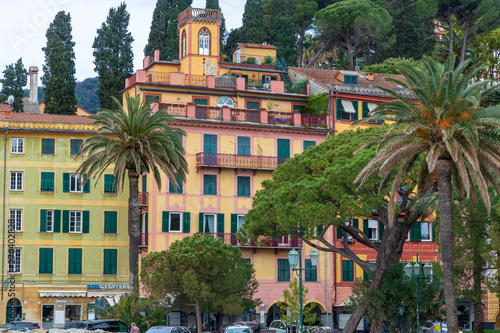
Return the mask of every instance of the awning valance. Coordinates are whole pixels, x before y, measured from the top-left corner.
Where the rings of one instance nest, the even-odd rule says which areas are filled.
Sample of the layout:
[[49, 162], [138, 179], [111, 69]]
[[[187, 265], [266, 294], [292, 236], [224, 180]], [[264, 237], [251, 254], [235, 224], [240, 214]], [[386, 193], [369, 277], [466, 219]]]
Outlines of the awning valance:
[[371, 112], [372, 111], [377, 107], [377, 104], [371, 103], [367, 103], [369, 111]]
[[87, 292], [85, 291], [39, 291], [40, 298], [41, 297], [87, 297]]
[[344, 107], [344, 111], [347, 113], [356, 113], [356, 111], [353, 106], [352, 101], [344, 100], [342, 100], [342, 106]]

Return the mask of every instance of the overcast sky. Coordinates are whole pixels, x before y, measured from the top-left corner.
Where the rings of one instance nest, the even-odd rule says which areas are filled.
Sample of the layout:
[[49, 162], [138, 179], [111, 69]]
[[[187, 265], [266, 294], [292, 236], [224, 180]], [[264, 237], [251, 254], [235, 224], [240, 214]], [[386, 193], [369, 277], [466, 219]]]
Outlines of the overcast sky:
[[[119, 6], [121, 2], [125, 2], [130, 16], [129, 30], [134, 38], [133, 48], [134, 54], [134, 70], [142, 68], [143, 50], [147, 42], [153, 13], [157, 0], [10, 0], [0, 0], [0, 11], [2, 15], [0, 22], [0, 77], [3, 77], [3, 72], [8, 64], [15, 63], [21, 56], [26, 69], [34, 65], [39, 67], [41, 77], [44, 55], [41, 49], [47, 44], [45, 34], [57, 11], [64, 10], [71, 14], [76, 60], [76, 77], [78, 81], [97, 76], [94, 71], [92, 43], [96, 35], [96, 31], [106, 19], [110, 8]], [[225, 18], [228, 31], [233, 28], [240, 27], [245, 0], [218, 0]], [[192, 8], [205, 8], [205, 0], [193, 0]]]

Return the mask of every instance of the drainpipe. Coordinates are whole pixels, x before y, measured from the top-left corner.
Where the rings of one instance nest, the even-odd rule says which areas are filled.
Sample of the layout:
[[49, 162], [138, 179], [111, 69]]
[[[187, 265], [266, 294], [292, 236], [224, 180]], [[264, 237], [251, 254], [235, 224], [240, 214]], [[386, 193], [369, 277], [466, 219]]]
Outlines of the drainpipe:
[[326, 326], [329, 326], [330, 319], [329, 318], [329, 304], [328, 285], [328, 252], [325, 252], [325, 279], [326, 281], [325, 286], [326, 304]]
[[5, 245], [6, 223], [6, 173], [7, 139], [7, 130], [5, 131], [4, 142], [4, 159], [3, 163], [4, 171], [4, 175], [3, 198], [3, 225], [2, 248], [2, 282], [1, 280], [2, 285], [2, 289], [1, 300], [3, 300], [4, 296], [4, 290], [3, 283], [5, 276]]
[[[333, 306], [335, 306], [337, 302], [337, 254], [336, 252], [332, 253], [334, 254], [334, 297]], [[335, 316], [335, 311], [333, 311], [333, 315]], [[332, 327], [333, 329], [333, 324]]]

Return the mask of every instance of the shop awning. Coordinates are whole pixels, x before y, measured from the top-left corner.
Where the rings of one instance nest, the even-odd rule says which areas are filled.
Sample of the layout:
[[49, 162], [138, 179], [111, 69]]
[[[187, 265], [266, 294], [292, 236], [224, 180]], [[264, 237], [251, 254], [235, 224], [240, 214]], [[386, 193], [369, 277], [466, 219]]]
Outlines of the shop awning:
[[87, 292], [87, 297], [105, 298], [111, 306], [112, 306], [119, 302], [119, 299], [122, 294], [125, 294], [125, 292], [108, 292], [103, 291], [99, 292]]
[[85, 291], [39, 291], [40, 298], [41, 297], [87, 297], [87, 292]]
[[356, 111], [353, 106], [352, 101], [344, 100], [342, 100], [342, 106], [344, 107], [344, 111], [347, 113], [356, 113]]

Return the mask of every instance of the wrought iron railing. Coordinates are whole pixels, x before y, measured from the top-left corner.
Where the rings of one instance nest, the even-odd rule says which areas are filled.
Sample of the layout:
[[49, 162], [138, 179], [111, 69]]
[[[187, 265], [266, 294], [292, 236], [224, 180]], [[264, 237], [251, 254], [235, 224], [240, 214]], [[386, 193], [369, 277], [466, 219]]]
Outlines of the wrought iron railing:
[[274, 239], [269, 237], [262, 236], [258, 239], [254, 241], [249, 239], [240, 239], [239, 234], [227, 233], [199, 233], [202, 234], [212, 235], [216, 238], [222, 238], [225, 244], [239, 247], [258, 248], [276, 248], [285, 249], [298, 248], [300, 240], [292, 238], [289, 236], [285, 236]]
[[159, 103], [159, 109], [165, 109], [171, 116], [186, 117], [187, 115], [187, 109], [186, 105], [182, 105], [169, 103]]
[[207, 76], [201, 75], [197, 75], [189, 74], [184, 76], [184, 85], [189, 86], [201, 86], [205, 87], [208, 85], [207, 82]]
[[221, 78], [217, 78], [215, 81], [215, 87], [219, 89], [221, 88], [224, 89], [236, 89], [236, 82], [235, 78], [227, 77], [223, 77]]
[[156, 72], [148, 72], [148, 82], [155, 83], [170, 84], [170, 73]]
[[218, 107], [214, 107], [201, 105], [197, 105], [196, 107], [195, 105], [195, 118], [200, 119], [223, 120], [222, 119], [222, 109]]
[[148, 233], [142, 233], [140, 234], [139, 243], [139, 247], [148, 247]]
[[259, 115], [260, 111], [259, 110], [247, 109], [232, 109], [230, 110], [231, 114], [231, 121], [252, 122], [256, 123], [260, 123]]
[[271, 91], [270, 90], [270, 83], [264, 83], [260, 80], [247, 80], [245, 85], [245, 89], [248, 90]]
[[326, 115], [318, 115], [306, 114], [302, 114], [301, 117], [301, 125], [304, 126], [316, 127], [321, 126], [326, 126]]
[[220, 19], [221, 17], [220, 11], [211, 9], [194, 8], [188, 7], [186, 10], [178, 14], [178, 21], [179, 23], [183, 21], [185, 19], [189, 17], [199, 17], [209, 19]]
[[148, 204], [149, 198], [148, 192], [139, 192], [139, 205], [143, 206], [147, 206]]
[[272, 111], [268, 111], [268, 123], [271, 124], [280, 124], [293, 126], [293, 113]]
[[208, 153], [201, 152], [196, 154], [196, 167], [220, 167], [224, 168], [247, 169], [271, 170], [275, 170], [278, 164], [278, 158], [271, 156], [260, 156], [250, 155], [250, 156], [230, 154]]

